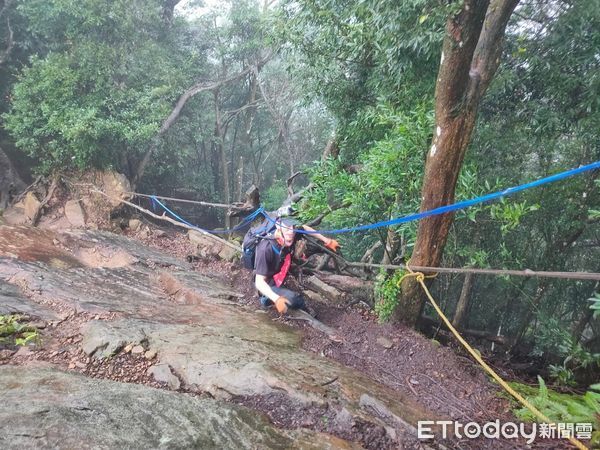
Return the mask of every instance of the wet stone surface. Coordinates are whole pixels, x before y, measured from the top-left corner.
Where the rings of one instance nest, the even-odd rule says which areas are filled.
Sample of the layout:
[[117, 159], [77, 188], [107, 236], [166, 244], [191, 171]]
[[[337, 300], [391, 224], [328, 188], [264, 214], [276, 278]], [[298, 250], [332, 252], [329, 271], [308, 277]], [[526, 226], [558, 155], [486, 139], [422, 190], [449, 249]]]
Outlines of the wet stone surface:
[[238, 448], [242, 449], [267, 448], [352, 448], [351, 444], [330, 436], [305, 430], [282, 430], [270, 425], [266, 418], [245, 408], [208, 399], [173, 393], [140, 385], [88, 379], [82, 376], [46, 368], [26, 368], [11, 366], [0, 366], [0, 394], [2, 401], [0, 408], [0, 447], [5, 448], [95, 448], [100, 449], [123, 448]]
[[[418, 419], [436, 417], [399, 392], [377, 383], [357, 371], [314, 353], [302, 349], [300, 332], [251, 307], [241, 305], [238, 299], [241, 295], [218, 278], [193, 271], [189, 264], [124, 237], [96, 231], [59, 233], [22, 227], [0, 226], [0, 281], [12, 287], [0, 295], [0, 308], [21, 309], [15, 298], [20, 299], [23, 310], [33, 305], [45, 308], [50, 326], [43, 330], [41, 344], [26, 358], [5, 358], [0, 364], [23, 364], [27, 367], [2, 366], [2, 394], [11, 395], [11, 402], [0, 405], [0, 422], [11, 423], [24, 443], [52, 446], [52, 439], [67, 439], [72, 432], [74, 448], [88, 439], [99, 446], [111, 446], [121, 441], [126, 447], [129, 430], [132, 437], [141, 432], [139, 428], [164, 429], [172, 421], [167, 417], [187, 417], [176, 445], [156, 438], [145, 442], [145, 447], [173, 447], [223, 442], [227, 448], [247, 448], [256, 438], [256, 429], [270, 429], [274, 439], [263, 445], [270, 448], [288, 448], [291, 428], [297, 430], [291, 438], [315, 443], [320, 448], [349, 446], [345, 439], [369, 448], [418, 447], [414, 427]], [[131, 419], [123, 430], [116, 416], [136, 417], [131, 410], [113, 411], [114, 395], [126, 396], [126, 389], [165, 396], [164, 424]], [[94, 377], [115, 373], [116, 368], [102, 369], [120, 358], [138, 368], [140, 374], [120, 376], [119, 380], [150, 384], [154, 366], [168, 368], [177, 381], [155, 383], [165, 389], [180, 389], [171, 393], [138, 384], [115, 383], [72, 376], [55, 369], [80, 371]], [[190, 396], [182, 392], [211, 396], [210, 406], [241, 425], [229, 434], [226, 420], [217, 421], [218, 412], [203, 424], [205, 435], [197, 436], [193, 425], [198, 418], [185, 412]], [[242, 420], [232, 401], [266, 413], [275, 424], [277, 419], [266, 406], [273, 397], [290, 406], [287, 411], [306, 411], [305, 420], [280, 419], [282, 429], [273, 429], [256, 414]], [[98, 402], [80, 409], [65, 404], [60, 393], [71, 390]], [[117, 434], [113, 441], [95, 441], [86, 430], [86, 418], [95, 418], [89, 426], [109, 428]], [[19, 401], [31, 397], [42, 410], [61, 411], [49, 422], [40, 421], [47, 413], [34, 410], [18, 413]], [[367, 408], [360, 402], [367, 395], [378, 403], [378, 409]], [[325, 410], [332, 419], [332, 426], [323, 426], [319, 416]], [[41, 383], [37, 376], [49, 380], [34, 397], [35, 385]], [[62, 430], [54, 438], [49, 426]], [[19, 369], [27, 374], [17, 383]], [[37, 369], [43, 363], [54, 369]], [[81, 432], [77, 435], [76, 424], [80, 421]], [[316, 433], [330, 433], [326, 439]], [[15, 376], [14, 383], [5, 380]]]

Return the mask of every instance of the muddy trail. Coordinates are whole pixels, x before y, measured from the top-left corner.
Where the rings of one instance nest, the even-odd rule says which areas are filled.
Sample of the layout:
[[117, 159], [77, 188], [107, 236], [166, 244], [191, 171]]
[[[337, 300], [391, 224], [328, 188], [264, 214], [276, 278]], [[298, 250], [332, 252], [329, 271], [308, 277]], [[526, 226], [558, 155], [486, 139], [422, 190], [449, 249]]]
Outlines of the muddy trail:
[[[514, 421], [508, 402], [475, 364], [458, 352], [407, 328], [378, 324], [371, 312], [357, 304], [351, 307], [312, 301], [319, 322], [335, 333], [325, 333], [301, 317], [278, 317], [274, 311], [260, 310], [249, 273], [234, 262], [226, 262], [213, 257], [196, 258], [197, 248], [180, 232], [149, 227], [120, 235], [99, 231], [55, 231], [19, 226], [0, 225], [0, 315], [19, 314], [39, 331], [39, 338], [29, 346], [0, 345], [0, 391], [6, 400], [0, 411], [0, 441], [5, 449], [22, 445], [35, 447], [92, 445], [103, 449], [118, 446], [169, 448], [200, 446], [207, 448], [524, 448], [521, 440], [449, 439], [418, 440], [416, 429], [418, 420], [455, 420], [463, 422]], [[534, 448], [565, 448], [565, 443], [536, 441]], [[160, 414], [154, 418], [141, 414], [160, 402]], [[105, 401], [101, 392], [118, 392], [118, 400]]]

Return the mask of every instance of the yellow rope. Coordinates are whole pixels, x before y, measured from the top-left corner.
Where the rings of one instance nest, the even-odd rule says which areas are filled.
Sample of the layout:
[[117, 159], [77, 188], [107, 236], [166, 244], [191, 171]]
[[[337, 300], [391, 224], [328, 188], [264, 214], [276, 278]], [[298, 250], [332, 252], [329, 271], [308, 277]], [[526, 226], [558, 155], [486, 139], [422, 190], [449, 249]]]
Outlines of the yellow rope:
[[[414, 276], [424, 290], [429, 300], [438, 314], [446, 325], [458, 340], [481, 366], [510, 394], [533, 413], [540, 421], [547, 423], [555, 423], [536, 408], [526, 399], [517, 392], [497, 374], [465, 340], [453, 326], [434, 300], [432, 296], [424, 282], [426, 277], [423, 273], [412, 271], [407, 264], [406, 268], [410, 272], [402, 277], [401, 280], [409, 276]], [[580, 450], [587, 450], [588, 448], [580, 441], [573, 437], [567, 439]]]

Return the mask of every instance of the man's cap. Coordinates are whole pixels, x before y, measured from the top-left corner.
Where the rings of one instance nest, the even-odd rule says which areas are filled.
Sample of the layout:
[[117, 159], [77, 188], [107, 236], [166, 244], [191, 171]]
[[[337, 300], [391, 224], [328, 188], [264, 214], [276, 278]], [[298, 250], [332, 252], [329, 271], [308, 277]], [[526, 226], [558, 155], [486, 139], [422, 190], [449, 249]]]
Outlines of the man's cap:
[[295, 208], [291, 205], [284, 205], [278, 209], [276, 213], [278, 217], [282, 217], [293, 216], [296, 212]]
[[284, 228], [292, 229], [296, 229], [300, 227], [300, 223], [297, 220], [289, 218], [281, 218], [277, 219], [277, 224]]

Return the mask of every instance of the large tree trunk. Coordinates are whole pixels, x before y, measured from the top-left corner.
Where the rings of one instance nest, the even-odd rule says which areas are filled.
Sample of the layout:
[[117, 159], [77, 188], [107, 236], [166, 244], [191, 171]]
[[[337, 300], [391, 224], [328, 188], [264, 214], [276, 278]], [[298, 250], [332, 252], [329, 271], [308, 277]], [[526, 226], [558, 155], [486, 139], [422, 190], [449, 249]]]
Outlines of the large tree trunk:
[[[427, 155], [420, 210], [424, 211], [453, 203], [456, 183], [475, 124], [479, 102], [498, 66], [505, 28], [518, 0], [465, 0], [460, 12], [448, 19], [435, 95], [435, 109], [436, 121], [431, 148]], [[422, 266], [438, 266], [441, 260], [447, 237], [453, 218], [452, 213], [430, 217], [420, 221], [414, 250], [411, 260], [412, 264]], [[403, 294], [393, 319], [415, 326], [423, 308], [425, 299], [419, 286], [413, 278], [407, 278], [402, 285]]]
[[[218, 88], [214, 93], [215, 123], [214, 135], [216, 152], [218, 158], [222, 184], [221, 186], [223, 194], [222, 198], [224, 203], [229, 204], [231, 199], [230, 188], [229, 165], [225, 143], [225, 138], [227, 127], [223, 125], [221, 110], [220, 90]], [[226, 215], [225, 222], [225, 228], [227, 229], [231, 228], [231, 221], [230, 216]]]

